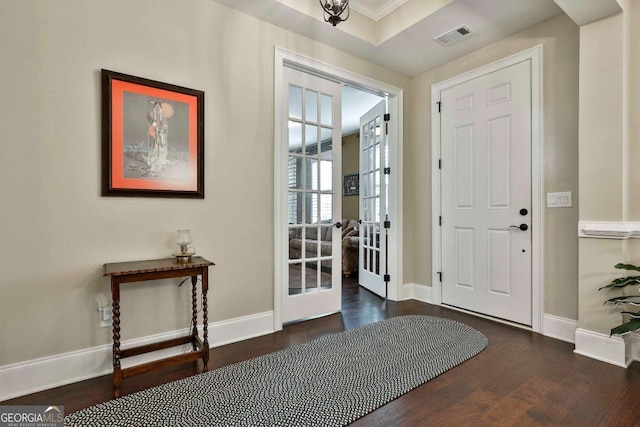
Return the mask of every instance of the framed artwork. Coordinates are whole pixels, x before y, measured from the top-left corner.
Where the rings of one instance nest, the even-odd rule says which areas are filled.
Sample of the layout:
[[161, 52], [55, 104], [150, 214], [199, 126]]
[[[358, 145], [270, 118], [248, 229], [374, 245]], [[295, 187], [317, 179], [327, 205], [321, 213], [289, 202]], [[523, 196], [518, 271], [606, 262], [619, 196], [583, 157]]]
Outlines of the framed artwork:
[[102, 69], [102, 196], [204, 198], [204, 92]]
[[358, 195], [359, 193], [359, 173], [353, 174], [345, 174], [343, 182], [343, 196]]

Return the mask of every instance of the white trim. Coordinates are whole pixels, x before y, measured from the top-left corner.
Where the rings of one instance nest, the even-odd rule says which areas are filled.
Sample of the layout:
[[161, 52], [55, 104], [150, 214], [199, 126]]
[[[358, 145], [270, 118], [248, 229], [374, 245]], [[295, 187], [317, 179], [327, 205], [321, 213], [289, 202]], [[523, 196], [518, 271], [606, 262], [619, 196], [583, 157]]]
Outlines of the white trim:
[[[282, 254], [286, 247], [287, 243], [285, 235], [281, 223], [281, 219], [286, 213], [286, 198], [282, 193], [282, 183], [285, 178], [285, 168], [283, 148], [281, 143], [284, 133], [282, 127], [282, 87], [284, 83], [284, 54], [276, 47], [275, 52], [274, 87], [274, 278], [275, 288], [274, 292], [273, 329], [277, 331], [283, 330], [282, 313], [282, 289], [283, 283], [286, 277], [285, 272], [285, 262], [278, 262], [278, 254]], [[277, 171], [281, 172], [280, 176], [277, 175]]]
[[[543, 335], [552, 338], [571, 343], [575, 343], [575, 338], [577, 327], [577, 321], [561, 317], [548, 314], [544, 314], [543, 319]], [[415, 300], [433, 305], [433, 298], [432, 294], [434, 287], [414, 283], [408, 283], [402, 286], [401, 300]], [[640, 334], [634, 336], [638, 351], [640, 353]], [[486, 318], [492, 320], [502, 322], [504, 321], [487, 316]], [[640, 355], [634, 360], [640, 360]], [[446, 306], [448, 308], [457, 309]]]
[[331, 79], [344, 83], [353, 84], [357, 87], [361, 87], [375, 89], [391, 96], [399, 96], [404, 90], [394, 86], [356, 73], [310, 57], [280, 46], [275, 46], [276, 68], [282, 69], [285, 62], [297, 68], [301, 68], [310, 71], [314, 74], [319, 74]]
[[401, 286], [400, 296], [400, 300], [415, 300], [426, 303], [432, 304], [432, 287], [415, 283], [408, 283]]
[[583, 329], [577, 329], [575, 337], [575, 353], [621, 367], [626, 368], [629, 366], [632, 360], [626, 353], [626, 348], [631, 346], [625, 346], [625, 340], [619, 337], [610, 337], [607, 335]]
[[531, 60], [531, 86], [532, 93], [531, 102], [532, 112], [531, 123], [532, 139], [531, 143], [532, 171], [532, 330], [539, 333], [542, 329], [543, 302], [544, 236], [544, 211], [543, 126], [543, 45], [541, 44], [526, 50], [444, 81], [434, 84], [431, 89], [432, 112], [431, 116], [432, 128], [432, 237], [432, 262], [433, 304], [442, 304], [441, 289], [438, 273], [441, 269], [441, 233], [438, 220], [441, 210], [441, 183], [438, 162], [440, 158], [440, 115], [435, 107], [440, 98], [440, 94], [443, 90], [526, 60]]
[[[112, 345], [108, 344], [95, 347], [27, 361], [0, 367], [0, 401], [1, 401], [112, 373]], [[216, 347], [272, 333], [273, 312], [266, 312], [208, 324], [210, 347]], [[185, 329], [124, 341], [121, 347], [128, 348], [183, 336], [189, 333], [189, 328]], [[154, 360], [171, 355], [179, 354], [191, 345], [188, 345], [132, 357], [122, 361], [123, 367]]]
[[576, 330], [578, 325], [576, 320], [569, 319], [544, 313], [543, 320], [543, 335], [552, 338], [572, 343], [575, 343]]
[[587, 221], [580, 221], [578, 224], [578, 236], [581, 238], [619, 239], [626, 240], [624, 239], [640, 238], [640, 222], [609, 222]]
[[533, 331], [531, 327], [526, 325], [521, 324], [495, 317], [472, 311], [443, 303], [441, 306], [448, 309], [459, 312], [489, 320], [493, 322], [511, 326], [512, 327], [528, 331]]
[[282, 300], [284, 281], [284, 267], [288, 261], [284, 257], [287, 242], [281, 219], [286, 211], [286, 196], [283, 192], [282, 184], [286, 176], [283, 160], [285, 155], [281, 144], [282, 132], [283, 103], [282, 94], [283, 70], [286, 65], [332, 80], [372, 90], [388, 96], [391, 119], [389, 127], [389, 137], [394, 143], [389, 155], [389, 163], [392, 172], [389, 185], [389, 215], [392, 222], [389, 232], [389, 273], [391, 277], [388, 297], [391, 301], [399, 299], [403, 275], [402, 257], [403, 253], [403, 217], [402, 213], [403, 195], [403, 90], [399, 88], [309, 57], [279, 46], [275, 46], [274, 119], [274, 267], [274, 322], [273, 329], [277, 331], [282, 329]]
[[373, 20], [377, 22], [397, 9], [409, 0], [389, 0], [385, 2], [381, 7], [375, 8], [363, 2], [360, 2], [356, 0], [351, 0], [350, 8], [368, 18]]
[[627, 357], [629, 357], [634, 361], [640, 361], [640, 333], [635, 332], [627, 335], [630, 337], [628, 343], [630, 348]]
[[441, 100], [440, 92], [443, 90], [436, 85], [432, 85], [431, 90], [431, 127], [432, 131], [431, 146], [431, 184], [432, 228], [432, 275], [431, 279], [432, 287], [432, 298], [433, 304], [440, 305], [442, 301], [440, 274], [442, 263], [441, 251], [442, 247], [442, 240], [441, 227], [439, 223], [439, 218], [441, 214], [441, 176], [440, 169], [441, 147], [440, 143], [441, 137], [440, 116], [440, 112], [436, 110], [436, 105]]

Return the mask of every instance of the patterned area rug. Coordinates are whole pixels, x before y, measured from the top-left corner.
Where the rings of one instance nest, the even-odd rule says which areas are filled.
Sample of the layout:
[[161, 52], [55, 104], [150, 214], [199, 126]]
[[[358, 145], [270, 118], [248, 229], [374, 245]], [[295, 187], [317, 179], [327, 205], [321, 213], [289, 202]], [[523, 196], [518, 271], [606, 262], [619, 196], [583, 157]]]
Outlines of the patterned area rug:
[[73, 413], [65, 418], [65, 426], [344, 426], [479, 353], [488, 345], [486, 337], [474, 329], [453, 320], [427, 316], [400, 316], [320, 338], [307, 343], [126, 396]]

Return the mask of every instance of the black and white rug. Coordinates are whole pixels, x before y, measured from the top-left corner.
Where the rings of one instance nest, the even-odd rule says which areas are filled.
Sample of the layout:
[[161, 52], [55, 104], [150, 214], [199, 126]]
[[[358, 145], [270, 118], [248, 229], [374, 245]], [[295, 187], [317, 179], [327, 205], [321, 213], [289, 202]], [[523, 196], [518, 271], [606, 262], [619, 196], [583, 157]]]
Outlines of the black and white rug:
[[344, 426], [472, 357], [484, 349], [488, 342], [485, 336], [473, 328], [449, 319], [418, 315], [396, 317], [317, 339], [300, 345], [109, 401], [71, 414], [65, 418], [65, 426]]

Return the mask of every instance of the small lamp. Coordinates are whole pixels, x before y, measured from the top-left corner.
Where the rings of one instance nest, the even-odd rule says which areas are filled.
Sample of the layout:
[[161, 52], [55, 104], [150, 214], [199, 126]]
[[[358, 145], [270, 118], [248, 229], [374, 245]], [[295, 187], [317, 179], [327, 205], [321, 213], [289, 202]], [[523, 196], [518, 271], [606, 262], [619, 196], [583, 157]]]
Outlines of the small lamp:
[[181, 229], [177, 231], [176, 242], [180, 249], [178, 253], [174, 254], [177, 258], [178, 262], [182, 262], [186, 263], [191, 261], [191, 257], [195, 254], [195, 250], [193, 247], [189, 247], [189, 245], [192, 241], [191, 235], [189, 229]]
[[[350, 11], [349, 10], [349, 0], [319, 0], [320, 4], [323, 9], [323, 15], [325, 22], [331, 23], [335, 27], [339, 23], [345, 21], [349, 18]], [[346, 9], [346, 15], [343, 19], [342, 15], [345, 11]]]

